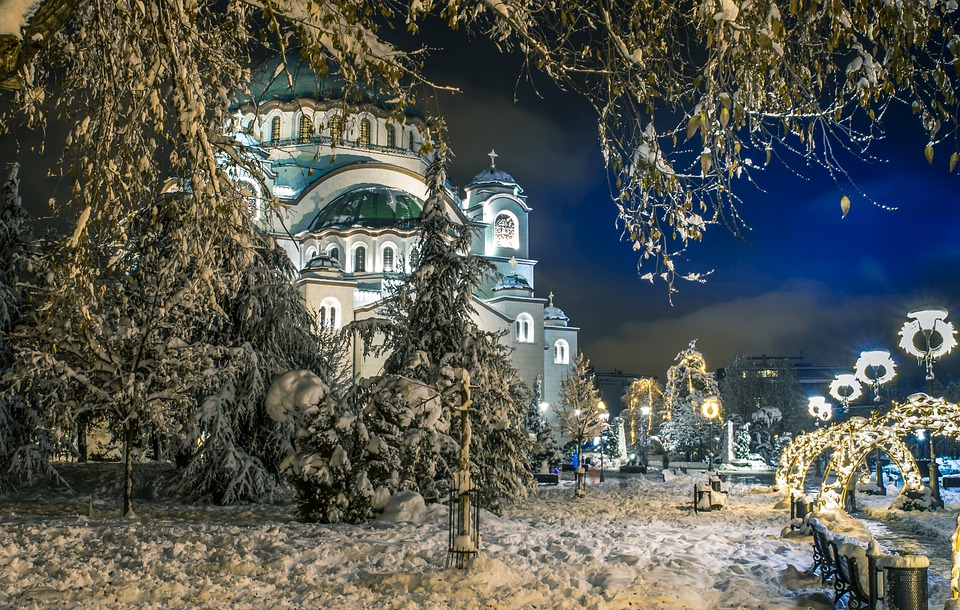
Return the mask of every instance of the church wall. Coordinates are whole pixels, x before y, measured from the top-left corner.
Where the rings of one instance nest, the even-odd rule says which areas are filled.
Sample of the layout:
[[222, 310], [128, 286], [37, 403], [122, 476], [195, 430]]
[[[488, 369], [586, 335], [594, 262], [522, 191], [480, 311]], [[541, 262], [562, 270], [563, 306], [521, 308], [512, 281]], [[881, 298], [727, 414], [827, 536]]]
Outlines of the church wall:
[[[577, 340], [579, 328], [556, 326], [546, 326], [544, 329], [546, 349], [543, 356], [544, 365], [543, 390], [544, 400], [552, 406], [558, 405], [560, 401], [561, 382], [568, 377], [573, 368], [574, 361], [578, 353], [579, 348]], [[553, 346], [558, 339], [564, 339], [568, 343], [570, 350], [567, 364], [555, 364]]]
[[[528, 214], [523, 204], [514, 197], [502, 194], [496, 194], [483, 204], [483, 222], [488, 223], [484, 235], [484, 253], [488, 256], [495, 256], [523, 258], [527, 258], [529, 254], [528, 247]], [[497, 247], [495, 240], [496, 219], [503, 211], [516, 220], [517, 239], [518, 247]]]

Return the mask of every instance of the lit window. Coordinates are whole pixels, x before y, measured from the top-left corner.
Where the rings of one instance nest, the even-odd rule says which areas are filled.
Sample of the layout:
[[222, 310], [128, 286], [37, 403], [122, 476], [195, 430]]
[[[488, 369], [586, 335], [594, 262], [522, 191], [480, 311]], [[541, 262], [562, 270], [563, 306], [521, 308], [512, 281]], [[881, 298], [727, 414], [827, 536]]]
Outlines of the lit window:
[[330, 136], [334, 144], [339, 144], [343, 142], [344, 132], [344, 122], [342, 117], [338, 116], [334, 116], [329, 119], [328, 125], [330, 132]]
[[281, 118], [278, 116], [273, 118], [271, 125], [271, 135], [270, 140], [275, 141], [280, 140], [281, 136]]
[[565, 340], [561, 339], [555, 342], [554, 349], [554, 364], [569, 364], [569, 345]]
[[766, 369], [760, 371], [760, 377], [767, 378], [775, 378], [779, 377], [779, 371], [775, 370]]
[[526, 313], [521, 313], [516, 320], [516, 341], [522, 343], [532, 343], [534, 340], [533, 325], [533, 317]]
[[519, 245], [517, 226], [517, 222], [513, 216], [505, 213], [502, 213], [496, 217], [494, 224], [494, 247], [509, 248], [517, 249]]
[[365, 272], [366, 264], [366, 251], [364, 246], [358, 246], [354, 253], [354, 272]]
[[307, 114], [302, 114], [300, 121], [299, 140], [302, 142], [308, 142], [313, 137], [314, 129], [312, 120]]
[[395, 272], [395, 256], [394, 249], [389, 246], [384, 248], [382, 256], [383, 272]]
[[396, 127], [391, 124], [386, 124], [386, 135], [387, 141], [386, 143], [387, 147], [394, 148], [396, 147]]
[[371, 124], [369, 120], [365, 118], [360, 121], [360, 129], [359, 144], [363, 146], [369, 146], [371, 142]]

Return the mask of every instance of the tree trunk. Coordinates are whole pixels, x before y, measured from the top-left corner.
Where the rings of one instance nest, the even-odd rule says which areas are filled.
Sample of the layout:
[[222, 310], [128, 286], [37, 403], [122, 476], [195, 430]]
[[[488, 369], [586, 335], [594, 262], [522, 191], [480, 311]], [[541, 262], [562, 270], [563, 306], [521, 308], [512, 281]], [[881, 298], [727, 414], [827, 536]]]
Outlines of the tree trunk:
[[132, 453], [133, 435], [133, 422], [129, 420], [126, 423], [124, 446], [124, 478], [123, 501], [123, 517], [135, 518], [136, 516], [133, 510], [132, 503], [133, 471]]
[[77, 443], [78, 461], [82, 463], [87, 463], [89, 456], [89, 450], [87, 440], [87, 435], [88, 427], [86, 418], [81, 416], [77, 422]]

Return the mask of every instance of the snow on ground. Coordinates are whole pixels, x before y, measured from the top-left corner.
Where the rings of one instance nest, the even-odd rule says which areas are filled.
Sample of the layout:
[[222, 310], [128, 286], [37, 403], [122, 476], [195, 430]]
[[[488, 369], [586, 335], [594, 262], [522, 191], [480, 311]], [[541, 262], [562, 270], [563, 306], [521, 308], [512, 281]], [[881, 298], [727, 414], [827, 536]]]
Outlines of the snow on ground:
[[140, 518], [128, 521], [119, 516], [119, 503], [97, 497], [90, 517], [87, 496], [51, 493], [0, 498], [0, 608], [316, 608], [321, 607], [395, 609], [488, 608], [555, 608], [730, 609], [831, 608], [827, 588], [802, 573], [811, 565], [811, 538], [790, 533], [782, 536], [790, 513], [768, 489], [734, 485], [724, 510], [693, 514], [692, 489], [703, 475], [681, 475], [663, 483], [655, 473], [644, 477], [607, 479], [602, 486], [593, 481], [585, 498], [577, 500], [568, 480], [559, 488], [541, 488], [537, 495], [505, 511], [502, 517], [484, 513], [481, 520], [482, 552], [470, 570], [447, 569], [447, 511], [440, 505], [426, 505], [413, 493], [396, 499], [383, 519], [361, 526], [305, 524], [292, 520], [290, 504], [231, 507], [188, 506], [141, 500], [136, 506]]

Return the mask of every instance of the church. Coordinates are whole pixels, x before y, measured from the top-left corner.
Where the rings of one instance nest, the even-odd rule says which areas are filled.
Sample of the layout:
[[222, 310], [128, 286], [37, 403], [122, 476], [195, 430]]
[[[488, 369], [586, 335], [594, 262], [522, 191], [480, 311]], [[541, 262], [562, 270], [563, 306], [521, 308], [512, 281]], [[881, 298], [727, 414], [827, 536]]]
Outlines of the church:
[[[371, 88], [345, 105], [343, 80], [334, 72], [321, 77], [312, 71], [306, 61], [288, 61], [286, 73], [275, 58], [254, 75], [250, 97], [236, 108], [245, 143], [259, 152], [268, 177], [267, 186], [283, 205], [280, 217], [267, 219], [259, 205], [260, 185], [239, 177], [257, 221], [284, 249], [299, 272], [298, 282], [309, 308], [323, 327], [337, 329], [353, 321], [375, 317], [391, 286], [408, 274], [417, 245], [417, 223], [428, 193], [424, 174], [432, 158], [422, 140], [423, 117], [415, 107], [406, 108], [402, 121], [386, 99]], [[539, 377], [542, 381], [542, 400], [552, 406], [559, 401], [561, 381], [568, 375], [578, 350], [578, 330], [554, 303], [553, 293], [544, 298], [535, 294], [535, 260], [530, 257], [528, 234], [533, 209], [519, 184], [497, 164], [498, 155], [491, 150], [488, 164], [461, 190], [448, 184], [446, 202], [449, 217], [476, 230], [471, 253], [492, 263], [498, 274], [479, 287], [474, 297], [477, 327], [490, 331], [505, 331], [502, 340], [510, 349], [513, 366], [531, 390]], [[352, 363], [355, 375], [369, 376], [379, 374], [383, 361], [366, 356], [355, 346]]]

